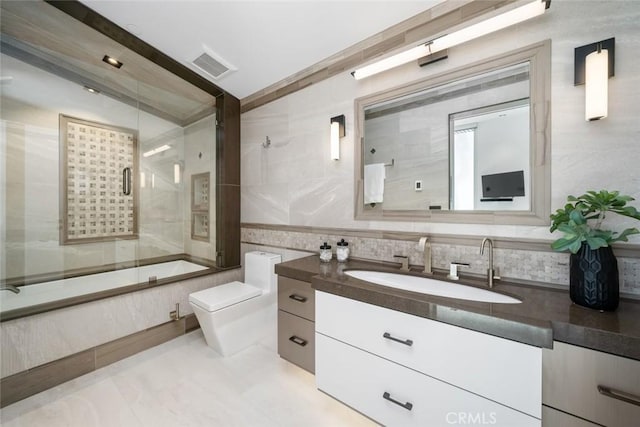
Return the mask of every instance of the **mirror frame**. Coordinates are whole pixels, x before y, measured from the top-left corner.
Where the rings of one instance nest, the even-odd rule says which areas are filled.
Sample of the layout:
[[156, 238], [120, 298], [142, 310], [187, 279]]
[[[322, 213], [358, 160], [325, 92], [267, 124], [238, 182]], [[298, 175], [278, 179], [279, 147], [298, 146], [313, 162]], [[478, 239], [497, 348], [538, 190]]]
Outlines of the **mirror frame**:
[[[355, 176], [355, 200], [354, 215], [356, 220], [382, 220], [403, 221], [517, 225], [549, 225], [551, 209], [551, 166], [550, 162], [551, 96], [551, 40], [546, 40], [520, 49], [502, 54], [410, 83], [362, 97], [355, 100]], [[527, 211], [482, 211], [420, 210], [386, 210], [380, 205], [365, 208], [363, 187], [364, 179], [364, 109], [373, 105], [451, 82], [522, 62], [530, 61], [530, 158], [531, 208]], [[449, 127], [448, 122], [442, 126]]]

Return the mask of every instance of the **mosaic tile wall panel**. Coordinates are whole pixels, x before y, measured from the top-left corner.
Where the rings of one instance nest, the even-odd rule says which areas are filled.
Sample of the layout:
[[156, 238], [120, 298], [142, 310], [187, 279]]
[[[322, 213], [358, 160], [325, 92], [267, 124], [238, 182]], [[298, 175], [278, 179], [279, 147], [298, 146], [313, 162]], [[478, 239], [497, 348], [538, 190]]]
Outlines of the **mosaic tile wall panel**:
[[[335, 243], [342, 238], [349, 241], [350, 255], [356, 258], [395, 262], [393, 255], [408, 255], [410, 265], [423, 265], [423, 254], [415, 241], [376, 238], [370, 237], [347, 237], [335, 234], [252, 228], [243, 227], [241, 231], [241, 242], [308, 251], [310, 253], [317, 253], [321, 244], [326, 241], [335, 249]], [[544, 285], [569, 286], [569, 254], [547, 251], [495, 248], [494, 253], [494, 265], [502, 279]], [[480, 256], [479, 247], [461, 245], [434, 243], [432, 247], [432, 267], [447, 271], [451, 262], [463, 262], [470, 264], [459, 271], [463, 274], [468, 273], [484, 275], [488, 266], [487, 254]], [[618, 257], [618, 266], [620, 273], [620, 292], [630, 295], [640, 296], [640, 258], [628, 258]]]
[[137, 173], [137, 131], [116, 127], [60, 115], [62, 190], [62, 209], [63, 227], [61, 233], [61, 242], [65, 244], [111, 240], [118, 238], [137, 238], [137, 193], [133, 184]]

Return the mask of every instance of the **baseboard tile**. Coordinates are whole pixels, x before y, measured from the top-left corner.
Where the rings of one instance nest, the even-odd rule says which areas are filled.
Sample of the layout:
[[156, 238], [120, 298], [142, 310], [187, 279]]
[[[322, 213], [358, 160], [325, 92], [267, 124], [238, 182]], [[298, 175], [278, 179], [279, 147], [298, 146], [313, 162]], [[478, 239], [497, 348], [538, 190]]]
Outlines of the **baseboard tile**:
[[113, 363], [197, 329], [199, 325], [194, 314], [190, 314], [178, 320], [165, 323], [65, 357], [4, 378], [0, 379], [0, 408], [11, 404]]

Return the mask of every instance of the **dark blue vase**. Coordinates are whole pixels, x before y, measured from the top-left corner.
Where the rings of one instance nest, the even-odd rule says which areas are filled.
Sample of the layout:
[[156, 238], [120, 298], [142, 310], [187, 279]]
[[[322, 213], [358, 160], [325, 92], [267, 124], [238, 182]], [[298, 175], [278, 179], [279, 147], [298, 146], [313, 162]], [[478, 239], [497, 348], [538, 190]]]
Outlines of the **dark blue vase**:
[[597, 310], [612, 311], [617, 308], [619, 301], [619, 277], [617, 261], [610, 246], [593, 250], [584, 242], [577, 253], [570, 256], [570, 297], [573, 302], [579, 305]]

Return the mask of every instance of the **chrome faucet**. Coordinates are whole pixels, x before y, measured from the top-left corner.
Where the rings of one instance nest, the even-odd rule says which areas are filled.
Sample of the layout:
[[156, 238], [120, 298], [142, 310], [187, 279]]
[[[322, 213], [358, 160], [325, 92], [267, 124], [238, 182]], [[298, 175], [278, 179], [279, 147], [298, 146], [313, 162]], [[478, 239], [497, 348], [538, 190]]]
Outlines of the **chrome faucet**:
[[469, 267], [470, 264], [466, 263], [458, 262], [454, 262], [450, 263], [450, 270], [448, 275], [447, 276], [448, 279], [453, 280], [459, 280], [458, 271], [458, 267]]
[[493, 241], [489, 238], [484, 238], [482, 241], [480, 251], [480, 255], [483, 255], [486, 242], [489, 244], [489, 260], [487, 272], [488, 286], [489, 288], [493, 288], [494, 284], [494, 280], [499, 280], [501, 277], [497, 276], [493, 266]]
[[20, 289], [18, 287], [11, 285], [2, 285], [1, 287], [0, 285], [0, 290], [8, 290], [16, 294], [18, 294], [20, 293]]
[[401, 264], [401, 268], [400, 266], [401, 271], [409, 271], [408, 256], [399, 255], [395, 255], [392, 257], [399, 259]]
[[424, 266], [423, 273], [431, 275], [432, 274], [432, 270], [431, 247], [431, 243], [428, 237], [424, 237], [420, 240], [423, 241], [423, 244]]

